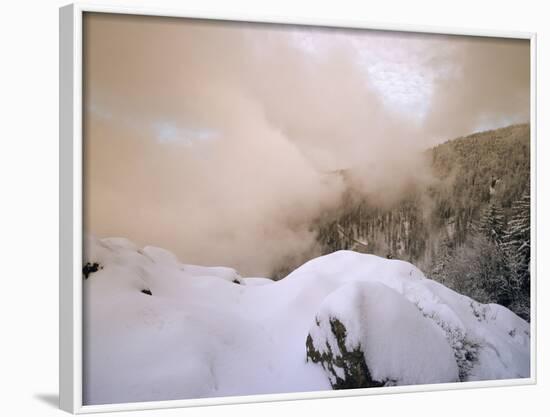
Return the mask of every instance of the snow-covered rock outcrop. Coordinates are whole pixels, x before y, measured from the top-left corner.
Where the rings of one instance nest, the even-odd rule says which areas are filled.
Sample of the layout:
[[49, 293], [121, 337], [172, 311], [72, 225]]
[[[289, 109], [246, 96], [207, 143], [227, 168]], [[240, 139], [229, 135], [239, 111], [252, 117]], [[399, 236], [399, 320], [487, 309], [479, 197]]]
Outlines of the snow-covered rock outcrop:
[[309, 261], [280, 281], [275, 282], [262, 278], [242, 278], [233, 268], [184, 265], [170, 252], [154, 247], [140, 248], [125, 239], [87, 239], [85, 243], [84, 306], [84, 402], [91, 404], [327, 390], [331, 389], [528, 377], [530, 368], [530, 337], [529, 324], [505, 308], [497, 305], [482, 305], [424, 277], [421, 271], [409, 263], [346, 251], [341, 251]]
[[333, 386], [337, 388], [354, 388], [389, 385], [403, 385], [445, 382], [454, 382], [459, 380], [459, 374], [453, 351], [441, 329], [431, 320], [427, 320], [414, 305], [394, 289], [378, 282], [355, 281], [344, 285], [326, 298], [316, 316], [315, 323], [310, 330], [307, 343], [308, 357], [324, 366]]

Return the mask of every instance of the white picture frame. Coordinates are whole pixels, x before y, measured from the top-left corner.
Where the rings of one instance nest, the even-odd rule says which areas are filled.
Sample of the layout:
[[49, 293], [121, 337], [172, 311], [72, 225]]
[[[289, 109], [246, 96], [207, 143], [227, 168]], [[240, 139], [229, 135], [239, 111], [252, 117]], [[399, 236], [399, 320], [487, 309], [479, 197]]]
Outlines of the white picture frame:
[[[368, 22], [325, 20], [284, 17], [200, 14], [183, 10], [164, 10], [156, 8], [140, 8], [97, 5], [78, 3], [62, 7], [59, 13], [60, 30], [59, 34], [60, 66], [60, 202], [60, 304], [59, 308], [60, 332], [59, 374], [60, 406], [63, 410], [73, 413], [86, 413], [153, 409], [228, 404], [355, 396], [398, 393], [525, 385], [535, 384], [537, 380], [536, 371], [536, 286], [537, 276], [533, 274], [531, 289], [532, 310], [531, 329], [531, 374], [530, 378], [430, 385], [421, 385], [318, 392], [277, 394], [216, 398], [94, 405], [83, 405], [82, 396], [82, 238], [83, 182], [82, 163], [82, 23], [84, 12], [114, 13], [139, 15], [194, 18], [308, 25], [458, 35], [528, 39], [531, 44], [531, 108], [531, 189], [536, 190], [536, 34], [523, 32], [504, 32], [409, 25], [380, 24]], [[532, 263], [536, 266], [536, 192], [531, 192], [531, 220]]]

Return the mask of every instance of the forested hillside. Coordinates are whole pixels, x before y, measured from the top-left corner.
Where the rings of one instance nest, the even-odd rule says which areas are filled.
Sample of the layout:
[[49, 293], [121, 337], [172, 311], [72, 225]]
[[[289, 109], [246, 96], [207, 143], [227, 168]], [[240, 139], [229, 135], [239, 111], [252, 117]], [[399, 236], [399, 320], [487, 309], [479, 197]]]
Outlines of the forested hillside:
[[435, 181], [428, 185], [411, 187], [401, 200], [389, 207], [379, 205], [374, 198], [348, 203], [345, 208], [321, 220], [316, 227], [323, 253], [346, 249], [409, 261], [420, 267], [429, 277], [482, 302], [494, 302], [507, 306], [524, 318], [529, 319], [530, 246], [530, 128], [524, 124], [480, 133], [448, 141], [429, 150], [428, 155]]

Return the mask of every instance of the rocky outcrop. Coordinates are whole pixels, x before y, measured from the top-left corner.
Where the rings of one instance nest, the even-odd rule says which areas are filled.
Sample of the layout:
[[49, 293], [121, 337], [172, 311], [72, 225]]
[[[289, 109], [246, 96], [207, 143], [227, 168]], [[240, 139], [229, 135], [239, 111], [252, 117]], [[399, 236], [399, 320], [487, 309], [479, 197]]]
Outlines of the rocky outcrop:
[[[377, 381], [373, 380], [365, 360], [364, 354], [360, 346], [348, 350], [346, 346], [346, 337], [347, 333], [346, 328], [337, 318], [330, 318], [330, 327], [337, 343], [339, 349], [338, 353], [333, 352], [330, 344], [326, 341], [326, 351], [320, 351], [315, 348], [313, 341], [312, 336], [308, 335], [306, 343], [307, 355], [307, 360], [312, 362], [321, 364], [323, 368], [329, 375], [330, 382], [333, 389], [343, 389], [362, 388], [379, 387], [385, 385], [385, 382]], [[315, 325], [320, 326], [319, 320]]]

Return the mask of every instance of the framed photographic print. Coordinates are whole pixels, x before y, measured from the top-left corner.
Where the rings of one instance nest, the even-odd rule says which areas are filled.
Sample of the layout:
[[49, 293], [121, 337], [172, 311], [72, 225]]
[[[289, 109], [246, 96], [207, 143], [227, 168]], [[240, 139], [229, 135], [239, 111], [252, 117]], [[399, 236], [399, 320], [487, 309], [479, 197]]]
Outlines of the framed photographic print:
[[205, 15], [181, 12], [81, 5], [60, 8], [60, 400], [62, 409], [76, 413], [528, 384], [535, 384], [535, 191], [535, 35], [344, 22]]

